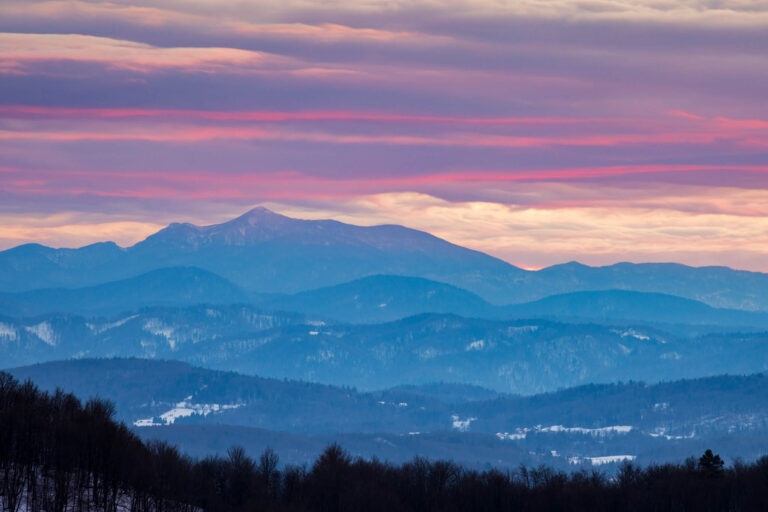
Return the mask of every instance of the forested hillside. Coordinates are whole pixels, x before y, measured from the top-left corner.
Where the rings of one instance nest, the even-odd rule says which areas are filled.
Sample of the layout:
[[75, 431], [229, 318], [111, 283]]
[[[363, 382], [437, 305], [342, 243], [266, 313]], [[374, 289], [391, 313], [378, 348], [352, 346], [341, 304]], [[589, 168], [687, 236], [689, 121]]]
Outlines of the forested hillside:
[[639, 512], [663, 510], [728, 511], [765, 510], [768, 506], [768, 458], [724, 468], [722, 460], [710, 451], [681, 465], [650, 466], [646, 470], [626, 463], [614, 479], [597, 472], [566, 474], [543, 467], [508, 472], [467, 470], [449, 461], [431, 461], [417, 458], [398, 467], [375, 460], [353, 459], [337, 445], [330, 446], [309, 466], [280, 466], [278, 454], [268, 449], [255, 461], [240, 448], [231, 448], [226, 456], [194, 460], [181, 455], [175, 448], [163, 443], [143, 443], [123, 425], [112, 420], [114, 410], [109, 403], [93, 400], [83, 405], [75, 396], [61, 392], [42, 393], [30, 382], [21, 384], [6, 373], [0, 373], [0, 504], [5, 512], [88, 511], [184, 512], [198, 510], [215, 512], [264, 511], [476, 511], [521, 510], [596, 511], [631, 510]]

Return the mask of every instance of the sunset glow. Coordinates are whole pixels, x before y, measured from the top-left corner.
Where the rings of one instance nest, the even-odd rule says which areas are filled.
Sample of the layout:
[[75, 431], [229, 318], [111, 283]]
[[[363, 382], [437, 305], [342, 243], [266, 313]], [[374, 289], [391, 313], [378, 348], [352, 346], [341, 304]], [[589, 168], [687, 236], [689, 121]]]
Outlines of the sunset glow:
[[621, 261], [674, 261], [768, 271], [768, 26], [768, 10], [728, 0], [709, 8], [699, 2], [677, 2], [675, 6], [624, 0], [593, 2], [479, 1], [433, 2], [288, 2], [7, 1], [0, 7], [0, 250], [29, 242], [71, 247], [108, 239], [129, 246], [174, 220], [208, 224], [224, 221], [258, 204], [300, 218], [331, 218], [357, 224], [395, 223], [417, 228], [530, 269], [575, 260], [591, 265]]

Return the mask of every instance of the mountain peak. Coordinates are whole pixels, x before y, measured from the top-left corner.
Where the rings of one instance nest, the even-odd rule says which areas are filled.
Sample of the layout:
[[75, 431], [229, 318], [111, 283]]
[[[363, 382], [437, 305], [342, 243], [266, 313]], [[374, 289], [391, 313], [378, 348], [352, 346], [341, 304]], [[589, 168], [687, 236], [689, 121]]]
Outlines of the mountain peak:
[[232, 225], [252, 225], [279, 222], [284, 222], [290, 220], [295, 220], [288, 217], [274, 212], [263, 206], [259, 206], [250, 210], [238, 217], [232, 220], [219, 225], [220, 226], [229, 224]]
[[173, 223], [136, 245], [170, 242], [190, 248], [195, 248], [205, 245], [217, 244], [230, 245], [246, 245], [266, 240], [272, 238], [287, 226], [296, 220], [276, 213], [260, 205], [233, 219], [219, 224], [200, 226], [189, 223]]
[[328, 219], [313, 220], [291, 218], [258, 206], [236, 218], [219, 224], [200, 226], [189, 224], [173, 224], [128, 249], [128, 256], [150, 265], [162, 257], [163, 266], [195, 265], [225, 276], [236, 283], [250, 283], [251, 289], [267, 292], [296, 292], [319, 287], [335, 285], [375, 274], [408, 275], [433, 279], [494, 296], [522, 272], [509, 264], [485, 254], [458, 246], [424, 232], [396, 225], [359, 226]]

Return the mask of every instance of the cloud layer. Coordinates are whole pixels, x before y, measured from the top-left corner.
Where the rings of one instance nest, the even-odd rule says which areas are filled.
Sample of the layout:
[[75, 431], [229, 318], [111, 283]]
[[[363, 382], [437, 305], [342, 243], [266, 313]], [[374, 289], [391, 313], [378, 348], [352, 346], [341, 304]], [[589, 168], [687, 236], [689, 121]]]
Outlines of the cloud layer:
[[698, 265], [721, 264], [768, 271], [768, 51], [768, 1], [518, 1], [306, 2], [156, 1], [4, 1], [0, 7], [0, 249], [32, 241], [68, 247], [109, 238], [128, 245], [170, 221], [217, 222], [259, 203], [302, 217], [327, 216], [363, 224], [394, 222], [413, 226], [530, 268], [576, 259], [589, 263], [674, 260]]

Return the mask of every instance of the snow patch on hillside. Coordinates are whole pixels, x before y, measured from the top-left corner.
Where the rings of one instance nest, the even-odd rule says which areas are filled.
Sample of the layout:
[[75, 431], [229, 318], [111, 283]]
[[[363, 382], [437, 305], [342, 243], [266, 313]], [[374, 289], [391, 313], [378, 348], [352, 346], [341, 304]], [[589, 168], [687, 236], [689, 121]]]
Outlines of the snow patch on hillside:
[[459, 416], [455, 414], [451, 416], [452, 422], [452, 427], [457, 430], [461, 432], [468, 432], [472, 421], [478, 420], [474, 417], [469, 417], [461, 420]]
[[528, 333], [537, 331], [540, 327], [537, 325], [528, 325], [524, 326], [515, 326], [507, 327], [506, 332], [508, 336], [520, 333]]
[[573, 427], [565, 427], [561, 425], [555, 425], [548, 427], [541, 427], [537, 426], [537, 431], [546, 432], [559, 432], [576, 433], [595, 436], [604, 436], [611, 433], [622, 434], [626, 434], [633, 430], [633, 426], [624, 425], [620, 425], [595, 428]]
[[47, 322], [42, 322], [33, 326], [29, 326], [25, 327], [27, 331], [33, 334], [50, 346], [56, 346], [57, 342], [54, 330], [50, 323], [46, 321]]
[[178, 418], [188, 417], [194, 415], [208, 416], [210, 414], [214, 414], [229, 410], [236, 409], [245, 405], [244, 403], [228, 404], [197, 404], [191, 402], [192, 396], [188, 396], [185, 400], [177, 403], [173, 408], [159, 416], [160, 421], [156, 422], [155, 417], [140, 419], [133, 422], [134, 426], [138, 427], [161, 426], [173, 424]]
[[610, 455], [608, 456], [586, 457], [569, 457], [568, 461], [571, 464], [579, 464], [585, 462], [590, 462], [594, 466], [628, 461], [632, 461], [636, 459], [636, 455]]
[[525, 429], [525, 431], [521, 431], [521, 429], [517, 429], [514, 433], [503, 432], [498, 432], [495, 434], [498, 439], [503, 440], [521, 440], [526, 438], [528, 429]]
[[123, 325], [129, 321], [138, 317], [138, 315], [132, 315], [117, 321], [109, 323], [99, 325], [88, 323], [86, 324], [89, 329], [95, 334], [100, 334], [109, 330], [119, 327]]
[[4, 323], [0, 323], [0, 338], [5, 338], [11, 341], [15, 341], [17, 338], [17, 333], [16, 329], [12, 326]]
[[176, 345], [176, 340], [172, 337], [175, 331], [173, 327], [163, 324], [159, 319], [151, 318], [146, 321], [143, 326], [144, 330], [155, 336], [162, 336], [166, 339], [171, 349], [174, 350]]
[[485, 346], [485, 342], [482, 338], [481, 340], [477, 340], [472, 342], [468, 344], [465, 348], [466, 351], [477, 351], [482, 350]]
[[561, 425], [554, 425], [546, 427], [538, 425], [530, 428], [518, 428], [511, 432], [496, 432], [496, 437], [501, 440], [521, 440], [526, 438], [529, 433], [571, 433], [583, 435], [590, 435], [594, 437], [603, 437], [612, 434], [618, 434], [620, 435], [627, 434], [635, 428], [627, 425], [619, 425], [595, 428], [573, 427], [565, 427]]
[[640, 340], [646, 341], [651, 340], [650, 336], [641, 333], [633, 329], [628, 329], [623, 331], [615, 330], [611, 331], [618, 334], [623, 338], [627, 337], [631, 337]]
[[663, 427], [658, 427], [654, 431], [647, 434], [652, 437], [657, 438], [661, 437], [667, 440], [676, 440], [691, 439], [695, 437], [694, 431], [687, 435], [673, 435], [667, 434], [667, 429]]

